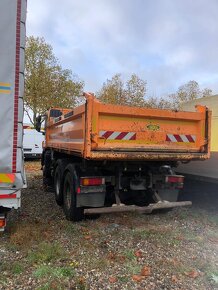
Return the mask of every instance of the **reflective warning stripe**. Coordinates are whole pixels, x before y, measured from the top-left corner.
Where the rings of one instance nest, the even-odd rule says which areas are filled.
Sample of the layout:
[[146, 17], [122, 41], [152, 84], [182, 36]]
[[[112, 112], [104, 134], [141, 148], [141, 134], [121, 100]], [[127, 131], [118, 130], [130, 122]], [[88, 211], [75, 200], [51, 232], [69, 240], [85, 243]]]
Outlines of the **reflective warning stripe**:
[[11, 84], [9, 83], [4, 83], [0, 82], [0, 93], [9, 94], [11, 93]]
[[110, 140], [136, 140], [136, 133], [134, 132], [126, 132], [110, 131], [100, 131], [99, 134], [99, 136], [105, 139]]
[[178, 142], [191, 143], [195, 143], [196, 141], [196, 137], [195, 135], [191, 135], [177, 134], [167, 134], [166, 137], [166, 141], [171, 142]]
[[15, 174], [11, 173], [0, 173], [0, 183], [14, 183], [15, 179]]
[[1, 196], [0, 194], [0, 199], [10, 199], [18, 197], [15, 195], [17, 194], [2, 194]]

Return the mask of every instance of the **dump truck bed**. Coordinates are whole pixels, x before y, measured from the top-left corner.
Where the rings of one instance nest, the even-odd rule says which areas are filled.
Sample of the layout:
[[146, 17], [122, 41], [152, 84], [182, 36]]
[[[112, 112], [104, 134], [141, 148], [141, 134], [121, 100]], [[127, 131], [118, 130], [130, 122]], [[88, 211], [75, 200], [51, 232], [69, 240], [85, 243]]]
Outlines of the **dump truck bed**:
[[[87, 100], [86, 104], [79, 106], [73, 110], [53, 109], [49, 111], [46, 129], [46, 140], [45, 147], [54, 149], [63, 152], [79, 156], [86, 159], [97, 160], [134, 160], [161, 161], [205, 159], [209, 158], [209, 152], [210, 124], [211, 114], [205, 106], [196, 106], [196, 112], [186, 112], [144, 108], [103, 104], [98, 101], [90, 94], [85, 94]], [[61, 116], [53, 117], [57, 115]]]

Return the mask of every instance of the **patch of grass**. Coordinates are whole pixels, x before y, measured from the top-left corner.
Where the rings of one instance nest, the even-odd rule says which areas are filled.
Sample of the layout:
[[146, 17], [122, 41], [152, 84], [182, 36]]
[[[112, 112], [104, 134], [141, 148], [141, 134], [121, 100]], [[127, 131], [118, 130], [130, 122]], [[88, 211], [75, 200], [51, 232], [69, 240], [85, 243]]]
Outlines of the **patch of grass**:
[[218, 215], [214, 213], [208, 213], [208, 211], [200, 209], [196, 209], [188, 214], [191, 219], [198, 220], [198, 222], [201, 222], [201, 224], [206, 225], [204, 224], [212, 223], [216, 225], [217, 227], [218, 223]]
[[203, 210], [199, 209], [194, 209], [196, 210], [191, 211], [189, 214], [190, 217], [194, 219], [201, 220], [205, 220], [206, 214], [207, 213]]
[[215, 268], [211, 262], [210, 264], [210, 261], [204, 259], [199, 257], [200, 258], [196, 258], [192, 263], [194, 267], [198, 269], [202, 272], [206, 273], [207, 276], [210, 276], [211, 273], [214, 273], [215, 269]]
[[42, 242], [44, 243], [40, 243], [38, 247], [32, 252], [29, 252], [28, 257], [29, 261], [33, 263], [47, 263], [53, 261], [57, 259], [64, 258], [66, 257], [66, 254], [63, 248], [57, 243], [48, 243]]
[[79, 228], [78, 224], [70, 222], [66, 222], [65, 220], [64, 229], [65, 230], [67, 234], [75, 236], [80, 236], [81, 234], [80, 228]]
[[173, 246], [178, 246], [182, 243], [181, 242], [180, 240], [176, 238], [172, 238], [170, 242]]
[[200, 245], [202, 245], [204, 242], [204, 238], [201, 236], [197, 235], [191, 231], [188, 231], [188, 230], [184, 232], [184, 237], [187, 241], [191, 242], [195, 242], [199, 244]]
[[63, 290], [68, 288], [66, 284], [56, 279], [51, 279], [51, 280], [47, 282], [42, 286], [38, 287], [37, 290]]
[[213, 223], [217, 226], [218, 224], [218, 215], [214, 214], [215, 215], [208, 216], [208, 220]]
[[135, 238], [139, 237], [141, 238], [145, 238], [145, 239], [150, 237], [152, 234], [151, 230], [143, 229], [139, 228], [135, 228], [137, 229], [132, 230], [132, 233]]
[[205, 274], [206, 274], [207, 279], [214, 284], [218, 284], [218, 274], [217, 267], [213, 264], [207, 264], [204, 269], [203, 268]]
[[16, 275], [17, 275], [21, 274], [24, 270], [24, 266], [19, 262], [14, 262], [12, 265], [12, 267], [11, 272]]
[[218, 231], [214, 229], [215, 230], [208, 230], [207, 233], [207, 237], [208, 239], [213, 241], [213, 239], [216, 243], [218, 240]]
[[69, 281], [70, 281], [72, 289], [84, 290], [88, 290], [88, 289], [83, 278], [76, 277], [76, 274], [75, 269], [70, 266], [64, 266], [44, 265], [39, 265], [33, 273], [33, 276], [39, 280], [40, 281], [47, 282], [41, 286], [36, 289], [41, 290], [48, 290], [55, 289], [59, 290], [64, 289], [68, 289], [69, 287]]
[[86, 260], [87, 263], [86, 264], [89, 268], [90, 270], [94, 269], [94, 268], [99, 270], [104, 271], [108, 268], [109, 264], [109, 261], [107, 259], [103, 258], [98, 258], [91, 256], [90, 256], [88, 260]]
[[211, 280], [216, 284], [218, 284], [218, 272], [214, 273], [211, 273], [210, 276]]
[[127, 250], [125, 251], [124, 251], [123, 255], [129, 260], [136, 260], [136, 257], [133, 250]]
[[177, 271], [177, 272], [184, 275], [184, 273], [188, 273], [188, 272], [192, 271], [193, 267], [190, 266], [192, 265], [185, 264], [181, 264], [181, 263], [177, 265], [173, 268]]
[[75, 271], [73, 268], [69, 267], [56, 267], [48, 265], [41, 265], [34, 271], [33, 275], [38, 278], [42, 278], [46, 277], [55, 278], [62, 279], [60, 278], [72, 277], [75, 275]]
[[130, 279], [126, 276], [118, 276], [118, 280], [123, 283], [127, 283], [129, 280]]
[[20, 262], [16, 261], [14, 262], [4, 262], [0, 264], [0, 272], [7, 271], [15, 275], [21, 274], [24, 270], [24, 267]]
[[59, 290], [64, 289], [68, 289], [68, 283], [69, 279], [72, 279], [75, 275], [75, 270], [69, 266], [57, 267], [49, 265], [40, 265], [33, 273], [34, 277], [35, 277], [43, 281], [47, 281], [44, 285], [39, 287], [38, 290], [46, 290], [57, 289]]
[[134, 261], [132, 262], [126, 263], [125, 267], [126, 269], [126, 273], [131, 274], [129, 275], [139, 274], [141, 270], [141, 266], [136, 262]]
[[136, 238], [146, 239], [153, 242], [151, 243], [154, 243], [169, 244], [173, 246], [179, 246], [181, 242], [182, 241], [177, 238], [178, 234], [179, 233], [175, 230], [172, 232], [167, 229], [163, 229], [159, 228], [155, 229], [142, 229], [144, 228], [140, 229], [133, 230], [133, 236]]
[[0, 284], [3, 288], [4, 285], [5, 287], [8, 286], [7, 279], [5, 277], [1, 277], [0, 280]]
[[190, 211], [188, 209], [184, 208], [183, 208], [179, 210], [178, 209], [177, 215], [178, 213], [178, 218], [183, 220], [191, 218], [190, 217]]
[[20, 224], [16, 226], [11, 228], [10, 241], [10, 242], [9, 246], [17, 248], [26, 249], [28, 249], [32, 244], [41, 242], [42, 241], [47, 239], [48, 237], [47, 228], [46, 226], [39, 223], [34, 223], [27, 222], [23, 223], [20, 223]]

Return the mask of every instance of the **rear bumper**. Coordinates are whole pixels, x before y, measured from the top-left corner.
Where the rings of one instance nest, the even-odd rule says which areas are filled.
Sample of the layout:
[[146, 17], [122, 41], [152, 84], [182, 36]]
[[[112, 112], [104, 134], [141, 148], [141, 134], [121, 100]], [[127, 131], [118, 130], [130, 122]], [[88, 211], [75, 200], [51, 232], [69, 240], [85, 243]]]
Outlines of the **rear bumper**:
[[40, 159], [42, 155], [41, 153], [24, 153], [25, 160], [26, 159]]
[[150, 206], [141, 207], [133, 205], [128, 206], [122, 205], [118, 205], [110, 207], [94, 208], [85, 209], [84, 212], [84, 214], [90, 215], [91, 214], [114, 213], [127, 212], [131, 212], [148, 213], [146, 214], [152, 213], [152, 211], [160, 209], [168, 209], [176, 207], [191, 206], [193, 202], [189, 201], [183, 201], [181, 202], [160, 202], [153, 204], [148, 205]]
[[5, 208], [12, 208], [16, 209], [20, 208], [21, 204], [21, 191], [19, 190], [15, 191], [9, 190], [1, 190], [0, 188], [0, 207]]
[[87, 159], [96, 160], [130, 160], [135, 161], [133, 160], [156, 161], [179, 161], [200, 160], [205, 160], [209, 158], [209, 153], [186, 152], [161, 152], [153, 151], [149, 152], [137, 151], [133, 152], [129, 151], [130, 152], [124, 151], [105, 151], [101, 150], [103, 151], [91, 151], [90, 156], [87, 157]]

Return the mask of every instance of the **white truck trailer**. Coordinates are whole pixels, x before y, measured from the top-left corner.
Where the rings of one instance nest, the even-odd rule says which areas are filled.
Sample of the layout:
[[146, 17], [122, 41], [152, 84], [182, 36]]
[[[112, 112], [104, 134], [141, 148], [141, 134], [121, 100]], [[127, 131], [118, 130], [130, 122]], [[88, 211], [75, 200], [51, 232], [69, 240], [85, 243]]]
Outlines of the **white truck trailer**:
[[21, 189], [26, 186], [26, 182], [24, 168], [23, 150], [22, 146], [23, 140], [23, 105], [24, 83], [24, 53], [26, 29], [25, 30], [27, 0], [1, 0], [0, 3], [0, 103], [0, 132], [1, 136], [0, 141], [0, 231], [4, 230], [6, 223], [6, 215], [12, 208], [16, 209], [20, 207]]

